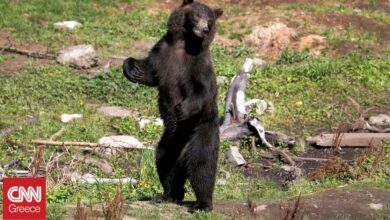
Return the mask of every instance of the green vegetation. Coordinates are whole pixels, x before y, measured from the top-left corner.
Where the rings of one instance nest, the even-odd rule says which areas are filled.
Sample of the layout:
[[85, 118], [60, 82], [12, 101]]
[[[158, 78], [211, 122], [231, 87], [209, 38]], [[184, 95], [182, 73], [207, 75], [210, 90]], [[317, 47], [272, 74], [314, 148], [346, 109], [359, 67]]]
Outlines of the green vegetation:
[[[122, 70], [118, 68], [103, 72], [91, 79], [82, 78], [71, 68], [54, 64], [46, 66], [31, 66], [11, 78], [0, 75], [0, 129], [23, 122], [28, 115], [41, 114], [38, 123], [22, 126], [8, 137], [0, 137], [0, 161], [9, 161], [16, 157], [21, 159], [22, 166], [26, 167], [32, 160], [33, 145], [29, 144], [32, 139], [47, 139], [63, 126], [66, 132], [57, 140], [96, 142], [100, 137], [119, 133], [134, 136], [148, 145], [155, 146], [163, 129], [151, 124], [139, 130], [136, 116], [123, 119], [106, 118], [96, 112], [97, 107], [107, 105], [123, 106], [134, 110], [139, 115], [158, 118], [157, 93], [155, 89], [128, 82], [122, 75]], [[255, 68], [247, 88], [247, 98], [262, 98], [275, 104], [275, 113], [262, 116], [261, 121], [267, 128], [280, 131], [296, 137], [303, 137], [317, 133], [318, 129], [328, 130], [342, 122], [355, 122], [361, 113], [347, 98], [352, 97], [364, 108], [390, 106], [390, 58], [388, 53], [377, 56], [355, 53], [349, 53], [340, 57], [331, 57], [326, 50], [317, 57], [311, 57], [310, 51], [296, 52], [291, 49], [285, 49], [278, 60], [262, 68]], [[153, 0], [133, 1], [63, 1], [34, 0], [30, 1], [0, 1], [0, 28], [24, 42], [38, 42], [47, 44], [55, 53], [65, 45], [78, 44], [93, 44], [101, 56], [129, 53], [133, 41], [144, 39], [156, 40], [165, 32], [166, 12], [150, 13], [147, 9]], [[256, 179], [244, 175], [243, 168], [232, 167], [224, 162], [224, 155], [230, 146], [230, 142], [222, 142], [218, 167], [231, 175], [228, 179], [223, 171], [218, 174], [218, 179], [227, 181], [216, 185], [215, 197], [217, 201], [244, 201], [251, 199], [258, 201], [279, 201], [293, 198], [300, 193], [303, 195], [346, 184], [359, 188], [370, 187], [390, 189], [390, 171], [388, 166], [376, 167], [378, 171], [361, 179], [343, 178], [331, 176], [317, 181], [311, 181], [305, 178], [289, 189], [283, 190], [269, 178]], [[153, 152], [149, 151], [123, 153], [110, 157], [109, 161], [114, 169], [111, 178], [132, 177], [139, 181], [135, 184], [119, 185], [126, 201], [148, 200], [162, 191], [155, 169]], [[48, 176], [49, 187], [47, 197], [49, 219], [63, 219], [72, 212], [63, 208], [63, 204], [75, 204], [79, 199], [99, 203], [104, 201], [105, 193], [115, 194], [116, 184], [57, 184], [62, 175], [58, 169]], [[242, 43], [233, 48], [212, 47], [213, 61], [217, 74], [231, 79], [247, 57], [253, 57], [256, 51]], [[215, 213], [197, 213], [191, 216], [181, 207], [164, 204], [158, 204], [154, 207], [129, 208], [128, 215], [149, 219], [231, 219], [226, 215]], [[346, 6], [321, 8], [317, 5], [292, 5], [284, 9], [352, 14], [356, 13], [390, 24], [389, 16], [377, 10], [356, 12]], [[359, 38], [359, 44], [370, 45], [377, 40], [373, 33], [365, 33], [359, 36], [350, 29], [344, 37], [330, 30], [323, 33], [332, 44]], [[47, 147], [45, 153], [45, 161], [62, 153], [60, 160], [68, 164], [73, 156], [82, 154], [75, 147], [65, 151], [61, 148]], [[54, 22], [73, 19], [80, 21], [84, 27], [73, 31], [58, 31], [51, 26]], [[220, 32], [240, 41], [251, 30], [231, 32], [231, 26], [226, 24], [218, 27]], [[62, 113], [80, 113], [84, 115], [84, 119], [64, 126], [59, 119]], [[81, 173], [89, 173], [102, 177], [108, 177], [97, 168], [86, 164], [81, 164], [75, 169]], [[257, 153], [252, 153], [247, 145], [243, 143], [242, 154], [249, 158], [259, 158], [260, 154], [269, 151], [259, 148]], [[219, 87], [220, 113], [222, 118], [224, 97], [229, 85]], [[122, 4], [131, 4], [131, 13], [119, 9]], [[0, 63], [6, 61], [6, 57], [0, 54]], [[306, 150], [301, 145], [292, 150]], [[194, 194], [188, 194], [186, 199], [194, 199]], [[161, 209], [166, 210], [167, 216], [161, 214]], [[389, 161], [388, 152], [383, 160]], [[365, 166], [372, 168], [370, 161]], [[97, 157], [91, 154], [86, 157]], [[390, 148], [387, 143], [386, 152]]]

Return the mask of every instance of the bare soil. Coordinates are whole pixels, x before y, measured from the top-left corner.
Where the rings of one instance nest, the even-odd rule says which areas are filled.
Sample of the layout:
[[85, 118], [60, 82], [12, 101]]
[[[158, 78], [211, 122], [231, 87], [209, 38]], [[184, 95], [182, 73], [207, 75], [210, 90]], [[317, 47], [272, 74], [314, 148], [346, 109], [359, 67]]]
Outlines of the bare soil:
[[[257, 179], [268, 179], [274, 181], [280, 189], [288, 187], [295, 179], [291, 176], [291, 172], [284, 170], [280, 167], [274, 166], [277, 161], [278, 160], [271, 155], [265, 155], [259, 158], [249, 160], [247, 165], [241, 168], [242, 173], [246, 176]], [[314, 158], [327, 159], [331, 158], [333, 154], [331, 148], [317, 148], [311, 147], [305, 152], [296, 155], [305, 158]], [[324, 163], [327, 163], [323, 161], [300, 161], [296, 164], [302, 171], [302, 175], [305, 176], [321, 168]], [[366, 149], [362, 148], [342, 148], [338, 156], [344, 160], [350, 163], [360, 155]]]
[[370, 10], [379, 10], [388, 13], [390, 13], [390, 1], [386, 0], [376, 0], [376, 9], [371, 3], [370, 5], [370, 1], [364, 0], [352, 0], [351, 2], [353, 6], [361, 9]]
[[315, 22], [328, 27], [332, 27], [337, 30], [341, 31], [346, 30], [351, 27], [361, 33], [367, 32], [375, 34], [377, 38], [377, 43], [383, 45], [387, 45], [390, 41], [390, 25], [382, 23], [370, 18], [359, 16], [349, 15], [345, 15], [333, 13], [329, 14], [318, 14], [313, 17]]
[[[15, 53], [9, 53], [5, 52], [0, 49], [0, 55], [5, 56], [5, 61], [0, 62], [0, 75], [7, 76], [5, 77], [10, 77], [20, 72], [27, 67], [33, 65], [42, 65], [54, 63], [55, 62], [51, 60], [30, 58], [26, 56], [14, 54]], [[27, 44], [19, 42], [14, 39], [6, 33], [0, 31], [0, 47], [3, 48], [11, 46], [32, 51], [38, 52], [43, 54], [48, 53], [48, 47], [42, 44], [37, 43], [31, 44]]]
[[[332, 189], [311, 195], [305, 196], [301, 198], [302, 202], [301, 207], [298, 211], [297, 216], [306, 216], [310, 219], [323, 220], [342, 218], [355, 219], [383, 219], [385, 217], [390, 215], [390, 190], [368, 189], [363, 190], [344, 188], [340, 188], [338, 189]], [[295, 204], [295, 198], [287, 202], [283, 201], [279, 201], [263, 203], [257, 203], [250, 208], [248, 202], [238, 203], [217, 203], [214, 209], [218, 212], [224, 213], [236, 218], [245, 216], [255, 219], [284, 219], [285, 216], [288, 210], [292, 211]], [[382, 204], [383, 208], [379, 210], [370, 209], [370, 203], [378, 204], [378, 203]], [[300, 219], [299, 217], [295, 219]]]

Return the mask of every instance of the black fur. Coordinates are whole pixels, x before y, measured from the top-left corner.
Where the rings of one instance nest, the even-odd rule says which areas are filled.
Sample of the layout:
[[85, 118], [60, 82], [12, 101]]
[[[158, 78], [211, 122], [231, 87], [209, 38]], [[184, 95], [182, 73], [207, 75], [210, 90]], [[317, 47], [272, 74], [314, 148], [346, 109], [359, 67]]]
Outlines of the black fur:
[[[147, 85], [158, 87], [159, 93], [159, 111], [164, 121], [165, 129], [156, 151], [156, 162], [158, 174], [164, 190], [163, 200], [175, 202], [181, 202], [184, 197], [184, 184], [188, 178], [198, 200], [191, 209], [208, 211], [212, 210], [212, 196], [215, 182], [219, 145], [219, 132], [216, 79], [211, 60], [211, 56], [209, 47], [214, 37], [216, 20], [223, 14], [221, 9], [212, 10], [208, 6], [189, 0], [184, 0], [182, 5], [171, 14], [168, 23], [168, 30], [164, 37], [154, 46], [147, 57], [141, 60], [129, 58], [123, 62], [124, 74], [130, 81]], [[202, 37], [194, 33], [200, 19], [205, 19], [207, 27], [203, 27]]]

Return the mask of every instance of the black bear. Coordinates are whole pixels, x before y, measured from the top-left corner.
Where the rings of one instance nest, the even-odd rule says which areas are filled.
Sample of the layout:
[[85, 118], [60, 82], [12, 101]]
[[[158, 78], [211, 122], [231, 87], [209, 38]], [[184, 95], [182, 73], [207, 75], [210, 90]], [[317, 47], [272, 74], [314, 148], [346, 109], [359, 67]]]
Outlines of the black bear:
[[184, 185], [188, 178], [197, 198], [196, 203], [191, 207], [191, 211], [199, 210], [208, 211], [212, 210], [212, 196], [214, 189], [217, 165], [219, 145], [219, 128], [216, 79], [211, 60], [210, 45], [213, 40], [216, 31], [215, 26], [216, 21], [224, 12], [220, 9], [213, 9], [203, 4], [189, 0], [184, 0], [181, 6], [174, 10], [168, 21], [168, 31], [163, 37], [152, 49], [147, 57], [143, 59], [128, 58], [124, 62], [123, 67], [124, 75], [132, 82], [158, 87], [159, 95], [158, 103], [161, 116], [164, 122], [164, 132], [156, 150], [156, 164], [159, 177], [164, 190], [162, 200], [180, 203], [184, 197]]

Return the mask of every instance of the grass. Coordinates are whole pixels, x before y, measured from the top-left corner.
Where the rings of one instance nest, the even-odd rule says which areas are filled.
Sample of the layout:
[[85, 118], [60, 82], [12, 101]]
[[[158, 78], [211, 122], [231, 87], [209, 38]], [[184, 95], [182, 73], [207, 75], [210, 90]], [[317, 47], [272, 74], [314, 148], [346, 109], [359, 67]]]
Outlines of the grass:
[[[143, 39], [156, 39], [165, 33], [165, 22], [168, 14], [162, 13], [155, 15], [149, 15], [145, 9], [149, 4], [147, 0], [139, 1], [122, 1], [118, 0], [112, 1], [73, 1], [69, 0], [65, 1], [56, 0], [52, 1], [46, 0], [34, 0], [32, 1], [21, 1], [16, 4], [11, 1], [0, 1], [0, 26], [2, 30], [11, 33], [18, 39], [28, 42], [45, 42], [53, 52], [57, 52], [66, 45], [83, 44], [92, 44], [97, 49], [98, 53], [104, 56], [107, 55], [128, 53], [131, 47], [129, 47], [134, 40]], [[76, 20], [82, 23], [82, 28], [70, 31], [55, 31], [53, 23], [64, 20]], [[130, 4], [132, 11], [128, 12], [119, 10], [120, 4]]]
[[[100, 137], [119, 133], [134, 136], [141, 141], [154, 146], [161, 136], [162, 128], [151, 124], [139, 130], [136, 116], [123, 119], [106, 118], [96, 112], [97, 107], [108, 105], [124, 106], [134, 110], [139, 116], [158, 117], [156, 89], [130, 83], [123, 77], [121, 69], [113, 69], [90, 79], [83, 78], [70, 68], [55, 64], [47, 66], [31, 66], [12, 78], [6, 78], [0, 74], [0, 129], [23, 122], [28, 115], [40, 114], [40, 120], [34, 124], [22, 126], [8, 137], [0, 137], [0, 160], [8, 161], [16, 157], [21, 159], [21, 168], [31, 163], [33, 146], [28, 143], [33, 139], [46, 139], [64, 126], [65, 132], [58, 140], [87, 141], [96, 142]], [[342, 121], [354, 122], [360, 114], [347, 97], [352, 97], [365, 109], [373, 106], [382, 107], [390, 106], [390, 58], [388, 53], [373, 57], [365, 54], [351, 53], [338, 58], [330, 57], [326, 52], [313, 59], [306, 50], [300, 53], [286, 49], [275, 63], [268, 64], [264, 69], [254, 68], [247, 90], [247, 98], [262, 98], [275, 104], [275, 113], [262, 116], [262, 123], [268, 128], [298, 137], [316, 134], [318, 129], [328, 130]], [[102, 56], [129, 53], [132, 43], [137, 40], [149, 39], [156, 40], [165, 32], [166, 12], [151, 14], [146, 9], [152, 1], [57, 1], [32, 0], [15, 3], [8, 1], [0, 2], [0, 28], [25, 42], [45, 42], [54, 52], [67, 45], [91, 42]], [[73, 211], [61, 209], [63, 204], [76, 204], [78, 200], [96, 203], [104, 202], [107, 194], [114, 195], [118, 187], [123, 194], [124, 200], [133, 203], [140, 200], [148, 200], [162, 191], [155, 169], [153, 151], [127, 152], [110, 157], [109, 161], [114, 170], [112, 178], [133, 177], [140, 181], [134, 185], [96, 184], [89, 185], [78, 183], [54, 186], [58, 176], [48, 176], [49, 187], [47, 196], [49, 219], [63, 219]], [[217, 201], [241, 202], [250, 199], [269, 202], [295, 198], [299, 193], [303, 195], [345, 184], [358, 188], [375, 188], [390, 189], [389, 179], [390, 172], [387, 166], [379, 167], [379, 172], [359, 180], [330, 177], [315, 181], [304, 179], [289, 189], [281, 190], [271, 179], [255, 179], [243, 175], [243, 168], [236, 168], [224, 162], [224, 156], [231, 143], [222, 142], [218, 168], [225, 171], [218, 173], [217, 179], [226, 181], [216, 186], [215, 197]], [[255, 51], [244, 44], [239, 44], [234, 48], [212, 47], [214, 66], [217, 74], [231, 79], [247, 57], [252, 57]], [[127, 210], [128, 215], [149, 219], [231, 219], [220, 213], [197, 213], [191, 216], [180, 208], [164, 204]], [[323, 34], [334, 43], [358, 37], [362, 39], [361, 44], [369, 44], [377, 39], [370, 33], [357, 37], [351, 29], [346, 36], [339, 36], [330, 30]], [[69, 163], [73, 156], [82, 154], [76, 149], [68, 149], [65, 154], [63, 149], [47, 146], [44, 159], [64, 153], [60, 158], [63, 163]], [[74, 19], [83, 23], [83, 27], [74, 31], [58, 31], [53, 28], [53, 22]], [[62, 113], [80, 113], [84, 115], [83, 120], [64, 125], [58, 119]], [[108, 177], [95, 167], [86, 165], [79, 165], [76, 170], [85, 173], [89, 173], [102, 177]], [[223, 101], [228, 85], [219, 87], [220, 116], [223, 115]], [[247, 158], [258, 158], [263, 149], [254, 154], [244, 145], [241, 151]], [[387, 21], [387, 17], [379, 12], [363, 12], [369, 16]], [[119, 6], [125, 3], [132, 5], [131, 12], [120, 11]], [[235, 38], [241, 39], [245, 33], [229, 33]], [[193, 201], [194, 195], [190, 192], [185, 198]], [[6, 61], [4, 56], [0, 54], [0, 62]], [[161, 215], [161, 210], [166, 210], [167, 216]], [[229, 28], [221, 27], [222, 31], [228, 32]], [[230, 174], [227, 179], [226, 172]]]

